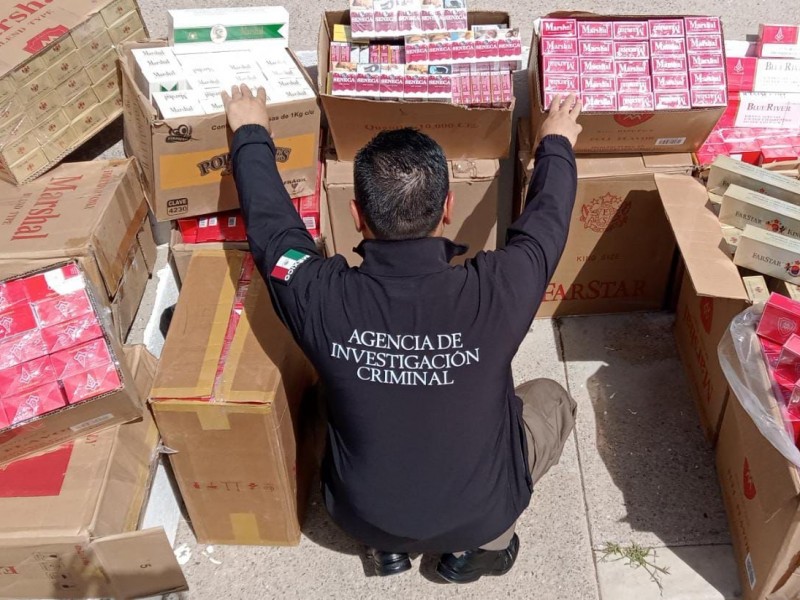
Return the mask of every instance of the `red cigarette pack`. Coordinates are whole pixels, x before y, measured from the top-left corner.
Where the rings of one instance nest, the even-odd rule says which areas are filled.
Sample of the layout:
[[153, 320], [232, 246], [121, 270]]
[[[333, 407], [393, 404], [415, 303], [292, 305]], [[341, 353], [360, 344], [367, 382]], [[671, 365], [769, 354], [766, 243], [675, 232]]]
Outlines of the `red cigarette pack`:
[[61, 295], [85, 288], [85, 281], [78, 268], [73, 262], [62, 267], [54, 269], [20, 280], [25, 288], [28, 299], [33, 302], [54, 296]]
[[783, 346], [777, 364], [775, 368], [776, 374], [783, 378], [796, 383], [800, 377], [800, 337], [796, 334], [792, 334], [787, 340]]
[[614, 40], [647, 40], [649, 36], [649, 31], [648, 22], [644, 21], [614, 21], [613, 26]]
[[573, 38], [577, 36], [577, 23], [575, 19], [542, 18], [541, 21], [541, 37], [545, 38], [556, 37], [562, 38], [567, 37]]
[[616, 92], [616, 78], [612, 75], [590, 75], [588, 76], [581, 76], [580, 80], [582, 92]]
[[49, 357], [44, 356], [0, 371], [0, 397], [4, 398], [18, 395], [31, 388], [36, 388], [55, 381], [58, 377]]
[[372, 10], [351, 10], [350, 15], [351, 29], [353, 34], [367, 34], [375, 32], [375, 12]]
[[611, 40], [581, 39], [578, 41], [579, 51], [579, 56], [584, 57], [614, 58], [614, 51], [613, 43]]
[[728, 57], [726, 60], [726, 73], [729, 91], [752, 91], [754, 86], [757, 63], [757, 58], [753, 57], [743, 57], [735, 58]]
[[461, 79], [459, 75], [454, 75], [451, 80], [452, 90], [452, 103], [454, 104], [461, 105], [465, 104], [462, 98], [461, 91]]
[[576, 75], [579, 74], [579, 61], [578, 57], [558, 56], [546, 56], [542, 58], [543, 73], [568, 74]]
[[652, 74], [683, 73], [688, 71], [687, 55], [673, 54], [675, 55], [664, 55], [660, 56], [654, 55], [651, 59]]
[[453, 60], [452, 44], [451, 43], [449, 34], [444, 33], [440, 34], [431, 34], [428, 49], [428, 60], [431, 62], [449, 62]]
[[631, 59], [647, 59], [650, 55], [648, 43], [645, 41], [613, 41], [614, 53], [614, 58], [622, 60]]
[[759, 141], [755, 139], [741, 140], [729, 142], [725, 144], [726, 152], [729, 156], [738, 156], [740, 161], [753, 165], [757, 165], [761, 155], [761, 147]]
[[616, 80], [617, 84], [616, 91], [621, 94], [648, 94], [652, 93], [652, 78], [645, 76], [641, 76], [637, 77], [621, 77]]
[[511, 103], [514, 97], [513, 88], [512, 76], [510, 72], [503, 72], [501, 82], [502, 86], [503, 100], [503, 104], [507, 105]]
[[492, 72], [479, 73], [480, 81], [480, 90], [481, 94], [480, 103], [487, 106], [492, 103], [492, 97], [491, 86]]
[[43, 328], [76, 318], [85, 315], [93, 313], [93, 308], [85, 288], [72, 293], [61, 296], [57, 296], [39, 301], [33, 304], [34, 309], [38, 317], [39, 326]]
[[507, 29], [505, 30], [501, 30], [501, 34], [498, 40], [499, 52], [499, 58], [508, 58], [506, 59], [521, 57], [522, 55], [522, 41], [518, 29]]
[[471, 105], [475, 103], [472, 91], [472, 74], [467, 72], [454, 75], [453, 79], [458, 79], [460, 83], [459, 88], [460, 88], [461, 100], [464, 105]]
[[30, 331], [36, 329], [37, 325], [36, 317], [32, 308], [28, 303], [19, 303], [6, 309], [0, 313], [0, 342], [7, 340]]
[[398, 29], [402, 32], [407, 31], [419, 31], [422, 27], [421, 14], [420, 10], [407, 8], [400, 8], [397, 12]]
[[774, 147], [761, 147], [761, 156], [759, 160], [759, 165], [777, 162], [794, 160], [798, 158], [798, 151], [794, 147], [788, 146], [778, 146]]
[[588, 111], [609, 112], [617, 111], [617, 94], [613, 92], [608, 93], [589, 93], [581, 94], [581, 98], [583, 102], [583, 108]]
[[577, 38], [548, 38], [550, 37], [541, 39], [541, 48], [543, 56], [553, 55], [570, 56], [578, 56], [578, 42]]
[[632, 59], [628, 60], [619, 60], [615, 61], [615, 69], [618, 77], [639, 76], [646, 76], [650, 74], [650, 61], [646, 59]]
[[585, 75], [611, 75], [615, 74], [615, 61], [611, 58], [579, 58], [580, 72]]
[[4, 429], [10, 426], [10, 422], [6, 414], [4, 405], [0, 399], [0, 430]]
[[692, 88], [701, 87], [699, 88], [706, 87], [717, 88], [726, 86], [725, 72], [724, 69], [707, 69], [703, 70], [694, 70], [690, 72], [690, 84]]
[[795, 25], [767, 24], [761, 24], [759, 27], [759, 43], [796, 45], [800, 36], [800, 26]]
[[689, 90], [689, 78], [687, 73], [670, 73], [672, 74], [656, 75], [653, 76], [653, 89], [658, 91], [669, 90]]
[[338, 70], [331, 73], [331, 92], [335, 95], [355, 95], [357, 88], [357, 78], [356, 65], [352, 63], [346, 63], [353, 68], [350, 70]]
[[577, 33], [579, 38], [590, 39], [613, 39], [613, 29], [611, 21], [577, 21]]
[[374, 10], [374, 20], [375, 32], [380, 33], [389, 33], [398, 31], [398, 13], [394, 10], [379, 10]]
[[497, 71], [491, 73], [491, 86], [492, 104], [495, 106], [501, 106], [503, 103], [503, 86], [502, 81], [503, 73]]
[[463, 30], [468, 28], [468, 14], [466, 9], [462, 8], [454, 9], [446, 8], [443, 12], [444, 29], [451, 31]]
[[[191, 244], [197, 243], [197, 229], [198, 224], [196, 218], [186, 218], [177, 220], [179, 230], [181, 234], [181, 237], [184, 243]], [[332, 63], [340, 61], [338, 58], [334, 59], [332, 55]]]
[[358, 65], [358, 69], [356, 77], [356, 91], [357, 95], [375, 98], [379, 96], [380, 80], [380, 65], [364, 64], [366, 65]]
[[619, 93], [617, 102], [618, 110], [621, 111], [646, 112], [652, 111], [655, 109], [653, 92], [649, 93], [638, 93], [634, 94], [624, 93]]
[[398, 99], [403, 98], [404, 86], [404, 72], [403, 65], [383, 65], [380, 76], [380, 81], [379, 94], [381, 98]]
[[687, 36], [687, 51], [690, 53], [722, 53], [723, 47], [722, 36], [717, 34], [711, 34], [709, 35], [693, 35]]
[[657, 38], [650, 40], [650, 51], [653, 56], [676, 55], [686, 55], [686, 40], [683, 38]]
[[722, 53], [718, 52], [700, 52], [698, 53], [692, 53], [688, 55], [689, 67], [690, 70], [725, 69], [725, 62]]
[[757, 335], [782, 346], [794, 334], [800, 332], [800, 303], [780, 294], [772, 293], [764, 308], [763, 314], [757, 330]]
[[41, 330], [42, 337], [49, 353], [52, 354], [93, 340], [103, 336], [102, 328], [94, 315], [87, 315], [73, 320], [48, 327]]
[[545, 74], [543, 77], [544, 91], [565, 94], [580, 92], [580, 79], [578, 75]]
[[428, 62], [429, 38], [425, 35], [412, 35], [405, 38], [405, 50], [406, 60], [408, 64], [420, 63]]
[[694, 34], [722, 34], [720, 20], [718, 17], [703, 16], [701, 17], [684, 17], [685, 27], [687, 36]]
[[32, 389], [13, 397], [6, 398], [2, 401], [8, 422], [12, 425], [22, 422], [61, 408], [66, 404], [62, 389], [55, 381], [41, 387]]
[[89, 369], [81, 373], [63, 378], [63, 384], [68, 403], [73, 404], [91, 399], [120, 388], [121, 382], [115, 364], [109, 363], [108, 364]]
[[421, 22], [421, 30], [427, 32], [432, 32], [444, 30], [444, 12], [442, 8], [424, 7], [420, 10]]
[[15, 304], [23, 302], [27, 302], [27, 295], [22, 280], [16, 279], [8, 282], [0, 283], [0, 311], [4, 310]]
[[691, 90], [691, 101], [693, 107], [708, 107], [727, 106], [727, 93], [725, 88], [714, 89], [710, 88], [697, 88]]
[[777, 366], [783, 346], [765, 338], [759, 338], [759, 340], [764, 358], [770, 368], [774, 369]]
[[106, 342], [102, 337], [81, 345], [58, 352], [49, 357], [56, 378], [61, 379], [113, 362]]
[[13, 338], [4, 342], [0, 342], [0, 369], [5, 369], [47, 355], [49, 350], [44, 341], [41, 330], [36, 329], [21, 335]]
[[[656, 110], [674, 110], [687, 109], [691, 108], [691, 101], [689, 92], [684, 89], [679, 91], [658, 91], [654, 92], [654, 101]], [[722, 147], [715, 156], [723, 152]]]
[[649, 22], [649, 34], [650, 38], [680, 38], [684, 37], [685, 33], [684, 21], [681, 19], [651, 19]]
[[455, 32], [451, 34], [451, 52], [453, 61], [461, 61], [472, 60], [476, 58], [476, 49], [474, 37], [470, 30], [465, 32]]

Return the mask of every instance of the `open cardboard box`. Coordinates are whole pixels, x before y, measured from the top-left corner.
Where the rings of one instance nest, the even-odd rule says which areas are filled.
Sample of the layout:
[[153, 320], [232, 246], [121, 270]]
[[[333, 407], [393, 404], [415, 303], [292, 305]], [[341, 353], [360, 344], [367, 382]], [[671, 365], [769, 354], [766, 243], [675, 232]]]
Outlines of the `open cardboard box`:
[[[584, 127], [575, 148], [576, 153], [664, 152], [695, 152], [700, 148], [724, 112], [726, 107], [684, 109], [682, 110], [664, 110], [640, 113], [624, 112], [582, 112], [578, 122]], [[548, 113], [543, 105], [540, 70], [539, 37], [534, 30], [528, 67], [531, 95], [531, 122], [534, 137]], [[557, 12], [547, 16], [561, 18], [580, 18], [586, 20], [639, 20], [653, 18], [684, 18], [676, 15], [600, 15], [583, 12]]]
[[[349, 11], [331, 11], [323, 14], [318, 38], [318, 76], [320, 95], [339, 160], [352, 161], [359, 150], [379, 132], [404, 127], [414, 127], [429, 135], [441, 145], [448, 159], [499, 159], [509, 156], [512, 128], [514, 101], [509, 108], [471, 108], [440, 102], [387, 101], [333, 96], [326, 93], [330, 60], [330, 44], [334, 24], [350, 24]], [[470, 11], [468, 25], [493, 24], [510, 24], [508, 14], [504, 12]]]

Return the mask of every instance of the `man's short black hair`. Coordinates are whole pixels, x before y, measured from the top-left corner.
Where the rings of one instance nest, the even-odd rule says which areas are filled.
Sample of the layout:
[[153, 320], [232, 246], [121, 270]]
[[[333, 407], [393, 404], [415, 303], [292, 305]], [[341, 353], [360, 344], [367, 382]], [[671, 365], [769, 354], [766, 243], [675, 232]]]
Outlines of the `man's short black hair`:
[[449, 177], [447, 160], [441, 147], [430, 137], [412, 128], [381, 132], [357, 153], [354, 165], [355, 199], [369, 228], [378, 239], [395, 240], [422, 238], [430, 234], [440, 222], [449, 190]]

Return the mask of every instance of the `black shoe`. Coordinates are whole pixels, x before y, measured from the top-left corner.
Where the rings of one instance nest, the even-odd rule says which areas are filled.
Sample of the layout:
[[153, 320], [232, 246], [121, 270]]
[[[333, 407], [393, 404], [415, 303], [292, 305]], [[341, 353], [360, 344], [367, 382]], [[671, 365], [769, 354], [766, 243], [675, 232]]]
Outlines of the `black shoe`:
[[508, 573], [514, 565], [519, 549], [519, 538], [515, 533], [507, 549], [498, 551], [492, 551], [480, 549], [468, 551], [458, 557], [453, 554], [446, 554], [442, 555], [436, 569], [438, 574], [447, 581], [453, 583], [470, 583], [476, 581], [485, 575], [499, 576]]
[[408, 553], [392, 553], [380, 551], [370, 547], [367, 551], [367, 555], [374, 567], [376, 575], [381, 576], [387, 576], [401, 573], [410, 570], [412, 566]]

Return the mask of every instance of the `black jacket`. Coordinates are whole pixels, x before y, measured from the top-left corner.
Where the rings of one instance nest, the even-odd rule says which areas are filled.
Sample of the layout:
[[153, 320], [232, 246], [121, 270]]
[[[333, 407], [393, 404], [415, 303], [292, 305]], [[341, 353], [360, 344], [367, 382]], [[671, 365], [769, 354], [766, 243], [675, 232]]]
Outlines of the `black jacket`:
[[322, 472], [324, 500], [334, 521], [360, 542], [387, 551], [449, 552], [476, 548], [505, 532], [528, 505], [532, 492], [519, 399], [515, 396], [510, 363], [530, 326], [565, 245], [578, 182], [574, 154], [568, 140], [559, 136], [546, 136], [539, 147], [525, 212], [509, 229], [506, 249], [480, 253], [463, 266], [449, 266], [450, 259], [466, 250], [443, 237], [403, 241], [364, 241], [357, 250], [364, 258], [361, 268], [350, 268], [343, 257], [322, 258], [293, 207], [276, 168], [274, 144], [264, 127], [250, 125], [238, 129], [232, 143], [233, 170], [256, 265], [267, 282], [277, 312], [320, 374], [328, 393], [328, 446]]

